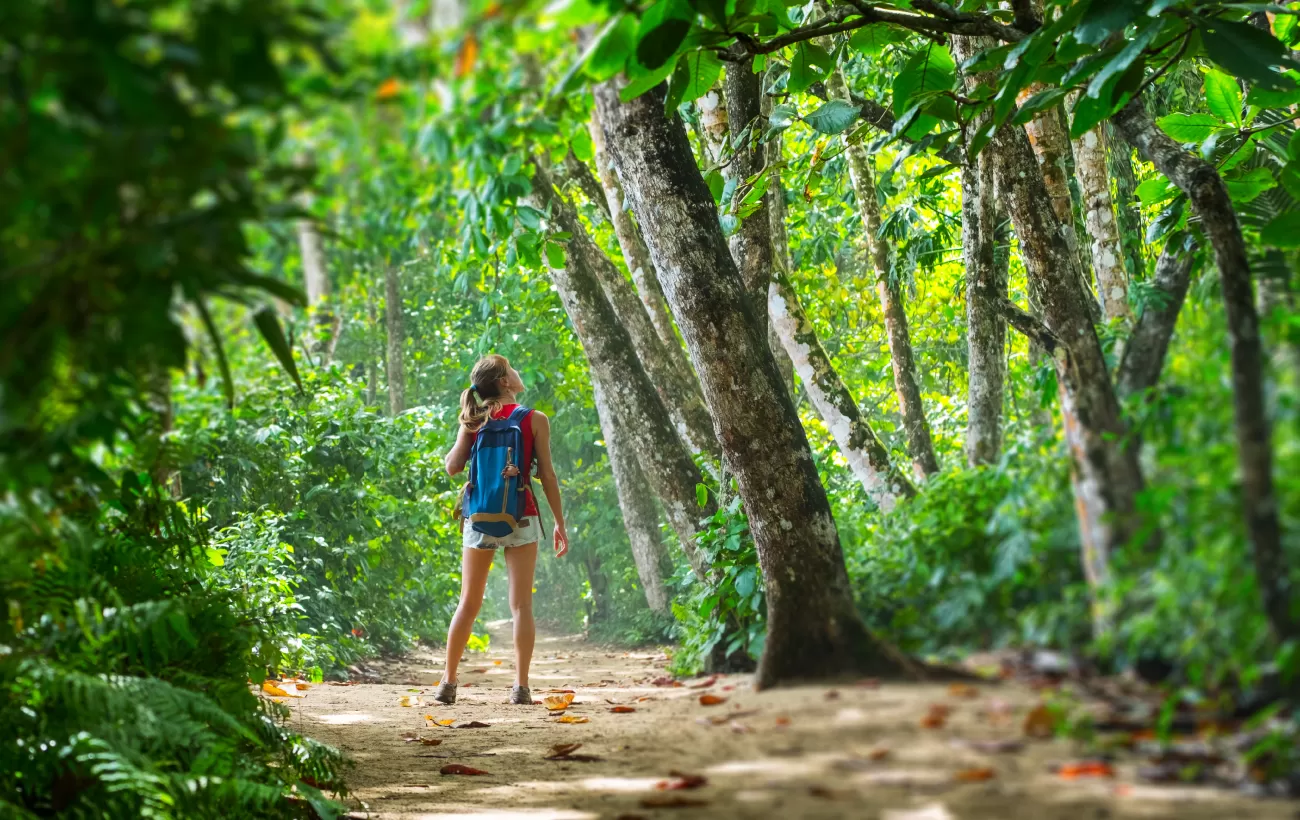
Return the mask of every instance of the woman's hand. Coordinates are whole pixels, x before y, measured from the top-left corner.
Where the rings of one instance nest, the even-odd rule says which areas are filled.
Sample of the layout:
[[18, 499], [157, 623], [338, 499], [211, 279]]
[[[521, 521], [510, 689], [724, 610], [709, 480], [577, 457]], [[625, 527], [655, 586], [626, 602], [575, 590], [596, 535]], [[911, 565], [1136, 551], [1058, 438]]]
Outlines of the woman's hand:
[[562, 557], [567, 553], [569, 545], [567, 533], [563, 524], [557, 524], [554, 530], [554, 551], [557, 558]]

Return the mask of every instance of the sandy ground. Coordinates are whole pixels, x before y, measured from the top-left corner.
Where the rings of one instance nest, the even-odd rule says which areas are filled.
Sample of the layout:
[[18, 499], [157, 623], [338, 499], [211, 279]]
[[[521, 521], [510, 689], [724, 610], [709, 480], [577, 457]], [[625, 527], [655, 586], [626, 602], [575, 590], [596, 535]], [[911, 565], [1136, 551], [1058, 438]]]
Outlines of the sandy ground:
[[[1038, 694], [1017, 685], [982, 686], [978, 692], [953, 692], [947, 686], [896, 684], [798, 688], [756, 693], [748, 676], [722, 676], [708, 687], [657, 686], [668, 660], [661, 651], [613, 651], [573, 637], [539, 637], [531, 684], [538, 700], [551, 688], [575, 691], [568, 714], [588, 721], [563, 724], [544, 705], [510, 706], [504, 702], [513, 679], [508, 623], [493, 623], [492, 651], [469, 656], [463, 665], [459, 703], [447, 708], [431, 701], [440, 661], [423, 653], [384, 668], [384, 684], [320, 685], [291, 701], [296, 729], [347, 752], [356, 763], [348, 778], [356, 817], [414, 820], [578, 820], [652, 818], [868, 818], [872, 820], [969, 820], [975, 818], [1179, 818], [1183, 820], [1300, 818], [1300, 801], [1263, 800], [1209, 788], [1156, 786], [1139, 783], [1130, 764], [1116, 763], [1114, 776], [1063, 777], [1055, 767], [1078, 762], [1079, 750], [1066, 740], [1025, 741], [1024, 718], [1040, 701]], [[573, 754], [595, 756], [598, 760], [545, 760], [555, 744], [582, 744]], [[701, 776], [708, 781], [694, 788], [667, 791], [656, 786], [674, 782], [674, 773]], [[937, 703], [951, 710], [942, 727], [926, 728], [921, 724]], [[479, 776], [439, 774], [447, 764], [461, 764], [489, 773]], [[970, 746], [985, 741], [1013, 741], [1012, 750]], [[405, 732], [441, 742], [434, 746], [404, 739]], [[455, 722], [451, 727], [432, 726], [426, 716]], [[713, 705], [700, 704], [705, 693], [726, 700]], [[489, 724], [483, 728], [457, 728], [473, 721]], [[678, 801], [688, 805], [654, 806], [655, 801]], [[615, 706], [632, 707], [634, 712], [611, 712]]]

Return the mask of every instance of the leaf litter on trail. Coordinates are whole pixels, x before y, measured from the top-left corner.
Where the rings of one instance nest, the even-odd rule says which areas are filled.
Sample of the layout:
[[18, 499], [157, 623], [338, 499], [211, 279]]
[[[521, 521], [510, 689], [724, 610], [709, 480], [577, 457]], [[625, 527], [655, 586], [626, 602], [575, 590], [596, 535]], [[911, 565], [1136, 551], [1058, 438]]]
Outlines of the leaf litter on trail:
[[1115, 772], [1112, 766], [1106, 761], [1094, 760], [1089, 760], [1080, 762], [1063, 764], [1056, 769], [1056, 773], [1064, 779], [1078, 779], [1094, 777], [1103, 777], [1110, 778], [1115, 776]]
[[400, 697], [400, 706], [405, 707], [417, 707], [421, 705], [421, 701], [419, 695], [404, 695]]
[[669, 779], [661, 781], [655, 784], [654, 788], [659, 791], [674, 791], [698, 789], [708, 783], [706, 776], [684, 773], [672, 769]]
[[293, 692], [287, 691], [279, 686], [279, 681], [271, 680], [266, 680], [262, 685], [262, 691], [267, 694], [273, 697], [302, 698], [306, 696]]
[[700, 807], [709, 805], [709, 800], [679, 794], [652, 795], [642, 798], [639, 802], [643, 808], [683, 808]]
[[980, 693], [978, 689], [970, 684], [960, 683], [953, 683], [948, 688], [948, 692], [951, 697], [966, 699], [973, 699], [978, 697]]
[[719, 705], [726, 702], [727, 698], [722, 696], [708, 694], [704, 694], [699, 697], [699, 705], [708, 706]]
[[1051, 738], [1055, 733], [1057, 721], [1049, 708], [1044, 704], [1040, 704], [1027, 714], [1023, 724], [1023, 733], [1030, 738], [1044, 739]]
[[443, 727], [450, 727], [456, 721], [453, 718], [437, 719], [430, 715], [425, 715], [425, 719], [432, 725]]
[[574, 753], [584, 745], [580, 743], [554, 744], [543, 758], [549, 761], [576, 762], [598, 762], [603, 759], [594, 755]]
[[620, 714], [633, 713], [637, 711], [635, 707], [620, 705], [616, 705], [608, 710], [612, 713]]
[[996, 777], [996, 771], [988, 767], [977, 767], [975, 768], [964, 769], [954, 773], [954, 779], [959, 782], [965, 782], [969, 783], [986, 781]]
[[702, 689], [707, 688], [713, 685], [717, 682], [717, 676], [712, 676], [700, 682], [689, 685], [688, 688], [695, 689]]
[[442, 743], [442, 739], [431, 738], [427, 738], [413, 731], [403, 732], [402, 737], [406, 743], [410, 743], [417, 742], [423, 745], [430, 746], [435, 746]]
[[491, 725], [487, 723], [479, 721], [470, 721], [470, 722], [457, 725], [453, 728], [463, 729], [490, 728]]
[[932, 729], [940, 729], [945, 726], [951, 713], [951, 708], [944, 704], [932, 704], [924, 717], [921, 719], [920, 724], [923, 728]]
[[567, 724], [581, 724], [589, 722], [589, 718], [584, 716], [564, 715], [558, 718], [553, 722]]
[[491, 776], [489, 772], [471, 767], [461, 764], [447, 764], [440, 769], [440, 774], [445, 775], [487, 776]]
[[574, 693], [566, 693], [568, 694], [547, 696], [543, 701], [547, 709], [551, 711], [562, 711], [568, 708], [574, 701]]

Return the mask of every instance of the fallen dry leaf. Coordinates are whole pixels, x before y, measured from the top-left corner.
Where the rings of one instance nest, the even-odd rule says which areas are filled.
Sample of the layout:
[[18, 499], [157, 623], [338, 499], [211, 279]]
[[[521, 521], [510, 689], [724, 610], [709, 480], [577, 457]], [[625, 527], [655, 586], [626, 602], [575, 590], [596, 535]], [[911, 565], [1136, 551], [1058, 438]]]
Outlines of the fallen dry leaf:
[[888, 748], [881, 747], [871, 750], [867, 755], [868, 759], [874, 761], [879, 761], [883, 760], [889, 756], [891, 752]]
[[1025, 746], [1024, 742], [1017, 740], [992, 740], [988, 741], [972, 741], [966, 744], [970, 748], [976, 751], [988, 754], [1005, 754], [1018, 752], [1022, 750]]
[[980, 782], [992, 779], [996, 776], [995, 770], [987, 767], [980, 767], [961, 770], [954, 774], [954, 779], [959, 782]]
[[685, 686], [681, 682], [669, 676], [662, 676], [653, 680], [652, 684], [656, 686], [677, 687]]
[[620, 705], [614, 706], [609, 710], [612, 713], [623, 714], [637, 712], [636, 708], [629, 706]]
[[493, 663], [496, 667], [502, 665], [503, 661], [501, 660], [494, 660]]
[[405, 707], [413, 707], [421, 705], [421, 701], [418, 695], [413, 696], [411, 695], [403, 695], [400, 699], [400, 706]]
[[738, 734], [748, 734], [753, 732], [753, 729], [747, 725], [734, 720], [729, 722], [729, 725], [732, 731]]
[[469, 670], [471, 674], [486, 674], [489, 670], [486, 668], [479, 668], [477, 669]]
[[1095, 760], [1061, 765], [1057, 770], [1058, 775], [1066, 779], [1076, 779], [1090, 777], [1115, 777], [1115, 771], [1108, 762]]
[[275, 682], [269, 680], [262, 683], [262, 690], [264, 693], [273, 697], [289, 697], [289, 693], [278, 686]]
[[951, 708], [943, 704], [934, 704], [929, 707], [927, 714], [921, 719], [920, 724], [923, 728], [932, 729], [939, 729], [944, 727], [951, 712]]
[[296, 683], [295, 686], [299, 691], [305, 691], [310, 689], [312, 687], [308, 684], [304, 683]]
[[640, 806], [647, 808], [676, 808], [699, 807], [708, 805], [710, 801], [699, 798], [694, 798], [678, 794], [671, 795], [651, 795], [640, 800]]
[[661, 781], [655, 784], [654, 789], [661, 791], [689, 790], [699, 788], [707, 784], [707, 777], [674, 771], [670, 771], [670, 779]]
[[791, 723], [791, 719], [786, 716], [779, 716], [775, 718], [775, 725], [780, 726], [789, 726]]
[[461, 729], [484, 728], [489, 728], [491, 725], [480, 721], [471, 721], [471, 722], [458, 725], [453, 728]]
[[447, 764], [440, 769], [440, 774], [445, 775], [461, 775], [476, 776], [491, 775], [488, 772], [460, 764]]
[[544, 758], [547, 759], [554, 759], [566, 756], [582, 747], [582, 743], [567, 743], [563, 744], [558, 744], [551, 746], [548, 753]]
[[836, 690], [830, 690], [825, 693], [825, 700], [836, 700], [840, 698], [840, 693]]
[[977, 698], [979, 695], [979, 690], [975, 687], [969, 684], [961, 683], [953, 683], [948, 687], [948, 692], [951, 697], [967, 699]]
[[570, 693], [569, 694], [548, 696], [544, 699], [544, 703], [547, 709], [551, 711], [562, 711], [568, 708], [574, 702], [574, 694]]
[[698, 683], [690, 685], [689, 688], [696, 689], [701, 689], [706, 688], [715, 684], [717, 680], [717, 675], [708, 678]]
[[813, 785], [808, 788], [808, 792], [811, 796], [823, 799], [838, 799], [844, 796], [844, 793], [836, 791], [822, 785]]
[[589, 718], [584, 716], [565, 715], [558, 718], [555, 722], [567, 724], [580, 724], [589, 722]]
[[1046, 705], [1040, 704], [1027, 714], [1023, 724], [1023, 731], [1026, 736], [1040, 739], [1049, 738], [1054, 735], [1056, 722], [1051, 712]]
[[452, 718], [442, 719], [435, 719], [430, 715], [426, 715], [426, 720], [430, 722], [430, 724], [442, 727], [449, 727], [456, 721]]
[[704, 694], [699, 697], [699, 703], [704, 706], [718, 705], [726, 702], [727, 698], [721, 696], [710, 694]]
[[575, 691], [572, 689], [558, 689], [554, 688], [552, 689], [543, 690], [543, 694], [575, 694]]

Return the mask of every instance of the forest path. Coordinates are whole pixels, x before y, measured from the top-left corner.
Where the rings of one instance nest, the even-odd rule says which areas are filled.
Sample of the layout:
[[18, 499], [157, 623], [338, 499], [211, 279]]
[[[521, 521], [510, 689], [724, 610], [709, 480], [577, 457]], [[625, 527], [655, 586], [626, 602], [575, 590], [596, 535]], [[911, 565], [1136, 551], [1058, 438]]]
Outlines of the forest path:
[[[542, 706], [509, 706], [504, 701], [513, 677], [509, 622], [490, 623], [493, 640], [487, 654], [467, 656], [457, 705], [446, 708], [430, 700], [442, 661], [426, 650], [383, 668], [384, 683], [315, 687], [293, 702], [294, 728], [343, 750], [357, 763], [348, 776], [355, 817], [410, 820], [605, 820], [641, 818], [864, 818], [868, 820], [919, 820], [1129, 818], [1247, 818], [1265, 820], [1300, 817], [1296, 801], [1262, 801], [1206, 788], [1149, 786], [1137, 783], [1131, 766], [1116, 764], [1118, 777], [1068, 780], [1053, 772], [1054, 765], [1078, 760], [1064, 740], [1023, 743], [1023, 720], [1040, 697], [1023, 686], [1008, 684], [955, 694], [947, 686], [904, 684], [803, 687], [756, 693], [748, 675], [721, 676], [708, 687], [655, 686], [668, 662], [663, 652], [611, 650], [572, 636], [538, 636], [531, 683], [536, 700], [552, 688], [576, 692], [569, 714], [589, 721], [563, 725]], [[656, 790], [674, 772], [704, 776], [708, 783], [690, 790]], [[579, 743], [576, 755], [596, 755], [596, 761], [544, 760], [553, 745]], [[936, 703], [952, 710], [942, 728], [923, 729], [921, 721]], [[454, 762], [486, 771], [486, 776], [440, 775], [440, 768]], [[976, 749], [970, 743], [1003, 741], [1010, 750]], [[404, 732], [442, 741], [433, 746], [404, 740]], [[423, 692], [420, 706], [401, 706], [413, 688]], [[431, 726], [425, 715], [456, 721], [453, 727]], [[726, 700], [707, 707], [699, 702], [706, 692]], [[684, 806], [652, 806], [647, 801], [684, 802]], [[615, 705], [631, 706], [635, 713], [611, 713]], [[454, 728], [473, 721], [489, 724], [483, 728]]]

